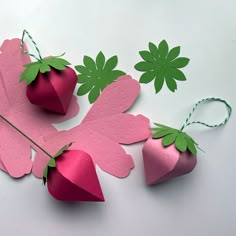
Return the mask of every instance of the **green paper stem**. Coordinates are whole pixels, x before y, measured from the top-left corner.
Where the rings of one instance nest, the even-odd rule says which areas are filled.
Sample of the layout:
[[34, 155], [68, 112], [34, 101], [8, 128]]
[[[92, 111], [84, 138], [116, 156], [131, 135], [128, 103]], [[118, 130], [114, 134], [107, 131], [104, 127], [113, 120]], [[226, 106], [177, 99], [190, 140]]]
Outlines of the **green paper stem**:
[[[224, 100], [220, 98], [210, 97], [212, 98], [206, 98], [199, 101], [195, 104], [191, 111], [186, 119], [185, 124], [184, 123], [180, 130], [183, 131], [185, 127], [186, 127], [193, 124], [199, 124], [203, 125], [207, 127], [213, 128], [222, 126], [227, 123], [231, 115], [232, 111], [232, 109], [230, 105]], [[191, 117], [196, 109], [199, 105], [205, 102], [211, 102], [214, 101], [221, 102], [225, 104], [227, 109], [227, 115], [223, 121], [221, 123], [212, 125], [201, 121], [194, 121], [190, 122]]]
[[54, 157], [51, 155], [40, 146], [33, 140], [19, 129], [8, 120], [3, 116], [1, 114], [0, 117], [1, 118], [8, 124], [16, 130], [22, 135], [26, 138], [37, 147], [48, 156], [52, 159]]
[[[20, 49], [23, 53], [35, 58], [38, 61], [42, 61], [42, 57], [39, 49], [36, 43], [33, 39], [31, 35], [30, 35], [28, 31], [24, 30], [23, 31], [23, 32], [21, 40]], [[30, 39], [34, 46], [38, 54], [38, 57], [35, 55], [24, 50], [23, 46], [25, 34], [27, 34], [27, 35]]]

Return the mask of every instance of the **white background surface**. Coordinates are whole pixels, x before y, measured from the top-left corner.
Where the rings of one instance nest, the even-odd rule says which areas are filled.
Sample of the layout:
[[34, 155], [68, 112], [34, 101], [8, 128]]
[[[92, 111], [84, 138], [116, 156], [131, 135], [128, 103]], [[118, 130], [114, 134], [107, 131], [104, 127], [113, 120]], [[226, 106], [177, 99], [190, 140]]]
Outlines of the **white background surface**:
[[[160, 0], [78, 1], [47, 0], [5, 1], [1, 0], [0, 15], [1, 41], [7, 38], [21, 37], [22, 29], [27, 29], [37, 42], [43, 55], [57, 55], [65, 51], [67, 59], [75, 65], [82, 62], [83, 54], [95, 57], [100, 49], [109, 57], [115, 54], [119, 56], [119, 68], [138, 79], [140, 75], [133, 67], [140, 59], [138, 51], [146, 49], [149, 41], [158, 42], [165, 38], [171, 47], [181, 45], [181, 55], [191, 58], [190, 64], [183, 70], [189, 80], [179, 83], [177, 92], [173, 94], [165, 88], [155, 96], [153, 84], [143, 85], [139, 98], [131, 110], [133, 114], [141, 113], [150, 118], [151, 122], [165, 123], [175, 127], [180, 127], [194, 103], [203, 97], [214, 96], [225, 98], [235, 109], [236, 69], [236, 4], [234, 0]], [[236, 195], [235, 187], [236, 173], [235, 138], [235, 114], [224, 128], [210, 129], [198, 126], [188, 127], [189, 133], [199, 142], [206, 153], [199, 152], [197, 166], [191, 174], [150, 188], [145, 183], [141, 151], [143, 143], [136, 144], [125, 148], [134, 157], [135, 167], [127, 179], [118, 179], [97, 169], [106, 200], [106, 203], [85, 203], [69, 204], [57, 202], [50, 197], [40, 181], [31, 175], [19, 180], [14, 180], [4, 173], [0, 172], [0, 234], [6, 236], [45, 235], [122, 236], [130, 235], [139, 236], [146, 235], [175, 236], [189, 235], [194, 236], [236, 236], [236, 207], [235, 203]], [[223, 106], [214, 104], [199, 110], [196, 116], [210, 122], [217, 122], [224, 118], [225, 110]], [[57, 127], [61, 129], [67, 129], [79, 123], [89, 108], [86, 95], [79, 99], [81, 109], [77, 117]]]

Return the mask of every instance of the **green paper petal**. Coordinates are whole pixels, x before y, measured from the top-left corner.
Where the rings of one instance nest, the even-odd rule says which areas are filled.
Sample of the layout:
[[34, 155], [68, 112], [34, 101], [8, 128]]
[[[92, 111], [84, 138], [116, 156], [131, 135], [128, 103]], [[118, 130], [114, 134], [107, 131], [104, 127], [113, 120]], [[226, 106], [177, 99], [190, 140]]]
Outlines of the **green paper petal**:
[[88, 56], [84, 56], [83, 61], [84, 64], [86, 68], [90, 70], [91, 71], [95, 71], [96, 69], [96, 64], [94, 60], [90, 57]]
[[149, 71], [144, 73], [143, 73], [141, 77], [140, 78], [139, 82], [142, 83], [148, 83], [152, 81], [155, 77], [155, 72], [153, 71]]
[[154, 58], [152, 54], [148, 51], [140, 51], [139, 53], [142, 58], [146, 61], [149, 62], [153, 62], [154, 60]]
[[161, 41], [158, 47], [159, 51], [159, 53], [160, 57], [164, 59], [164, 57], [165, 59], [168, 53], [169, 48], [167, 43], [164, 39], [163, 41]]
[[186, 64], [187, 66], [190, 60], [188, 58], [182, 57], [180, 57], [176, 59], [171, 62], [171, 66], [177, 68], [182, 68], [186, 66]]
[[175, 142], [175, 147], [181, 152], [185, 152], [187, 149], [187, 142], [182, 133], [181, 133], [177, 134], [177, 136]]
[[104, 70], [107, 71], [111, 71], [116, 67], [118, 63], [118, 59], [117, 56], [112, 56], [114, 57], [109, 58], [105, 64]]

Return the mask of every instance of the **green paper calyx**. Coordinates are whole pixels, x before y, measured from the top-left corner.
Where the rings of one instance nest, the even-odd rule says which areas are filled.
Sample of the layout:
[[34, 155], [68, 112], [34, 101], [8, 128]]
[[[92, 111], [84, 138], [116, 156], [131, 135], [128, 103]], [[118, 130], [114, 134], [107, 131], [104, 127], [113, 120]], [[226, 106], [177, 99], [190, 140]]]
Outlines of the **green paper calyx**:
[[88, 56], [84, 56], [83, 61], [83, 65], [79, 65], [75, 66], [75, 69], [79, 72], [78, 77], [78, 83], [83, 85], [78, 88], [77, 95], [80, 96], [84, 95], [88, 93], [88, 97], [90, 104], [94, 103], [104, 88], [113, 82], [119, 77], [126, 74], [126, 73], [120, 70], [115, 70], [116, 65], [117, 67], [118, 62], [118, 58], [117, 56], [113, 56], [106, 61], [104, 54], [100, 51], [97, 56], [95, 60]]
[[36, 62], [34, 62], [27, 64], [24, 65], [25, 69], [21, 74], [20, 77], [20, 81], [21, 83], [24, 79], [28, 85], [32, 83], [37, 77], [38, 73], [44, 73], [48, 72], [53, 68], [57, 70], [64, 70], [67, 68], [65, 67], [71, 64], [66, 60], [62, 58], [54, 56], [55, 57], [51, 57], [40, 60]]
[[46, 184], [49, 168], [50, 166], [50, 168], [54, 168], [56, 167], [56, 163], [55, 159], [65, 152], [73, 143], [72, 142], [68, 144], [61, 148], [50, 160], [44, 170], [43, 175], [43, 183], [44, 185]]
[[150, 129], [156, 132], [152, 135], [153, 140], [154, 139], [162, 138], [162, 144], [165, 148], [166, 147], [172, 144], [175, 144], [176, 149], [181, 152], [184, 152], [188, 150], [188, 151], [194, 155], [198, 154], [197, 153], [197, 147], [199, 150], [198, 144], [188, 135], [184, 132], [180, 130], [169, 127], [161, 124], [155, 123], [153, 124], [158, 127], [156, 128], [152, 128]]
[[165, 81], [169, 90], [173, 92], [177, 89], [177, 85], [176, 80], [183, 81], [187, 80], [184, 74], [179, 68], [185, 67], [189, 63], [190, 59], [183, 57], [178, 57], [180, 53], [180, 47], [175, 47], [170, 50], [168, 45], [166, 41], [162, 40], [158, 46], [150, 42], [149, 45], [149, 51], [140, 51], [139, 53], [143, 60], [143, 61], [139, 62], [135, 65], [135, 69], [139, 71], [144, 72], [141, 76], [139, 82], [146, 84], [154, 80], [155, 92], [158, 93], [162, 88]]

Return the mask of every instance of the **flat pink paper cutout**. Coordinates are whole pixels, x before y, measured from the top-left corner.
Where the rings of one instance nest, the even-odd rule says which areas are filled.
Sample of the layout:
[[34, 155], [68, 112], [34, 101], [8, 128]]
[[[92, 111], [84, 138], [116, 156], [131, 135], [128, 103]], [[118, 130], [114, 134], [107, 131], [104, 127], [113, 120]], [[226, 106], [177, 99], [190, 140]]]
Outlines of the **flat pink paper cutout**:
[[[86, 152], [92, 157], [94, 162], [104, 171], [118, 177], [126, 177], [134, 166], [132, 158], [129, 154], [127, 154], [120, 144], [130, 144], [144, 140], [146, 140], [150, 135], [149, 119], [141, 115], [134, 116], [134, 115], [122, 113], [129, 109], [137, 97], [140, 91], [140, 84], [129, 76], [122, 76], [116, 81], [105, 88], [84, 119], [81, 124], [67, 131], [62, 131], [57, 134], [59, 135], [48, 136], [44, 147], [50, 154], [54, 154], [63, 146], [68, 143], [73, 142], [72, 148], [82, 150]], [[36, 155], [32, 171], [35, 176], [41, 178], [44, 169], [49, 159], [46, 155], [40, 154], [41, 155]]]
[[[42, 146], [46, 145], [44, 137], [50, 134], [56, 135], [59, 132], [53, 127], [52, 123], [59, 123], [64, 121], [77, 115], [79, 108], [77, 102], [77, 98], [73, 96], [67, 115], [63, 116], [47, 112], [31, 104], [26, 97], [26, 83], [19, 83], [20, 73], [24, 70], [23, 65], [31, 62], [28, 55], [23, 54], [20, 50], [20, 39], [13, 39], [11, 40], [5, 40], [0, 48], [1, 53], [0, 56], [0, 92], [1, 96], [0, 113], [2, 115], [29, 136], [37, 143]], [[32, 166], [30, 146], [39, 152], [37, 148], [33, 145], [21, 135], [2, 120], [0, 118], [0, 131], [1, 135], [0, 150], [0, 168], [13, 177], [18, 178], [30, 173]]]
[[52, 196], [58, 200], [67, 201], [104, 201], [104, 197], [101, 188], [96, 172], [94, 164], [90, 156], [86, 153], [80, 150], [67, 150], [60, 156], [56, 160], [56, 168], [49, 168], [47, 183], [48, 190]]

